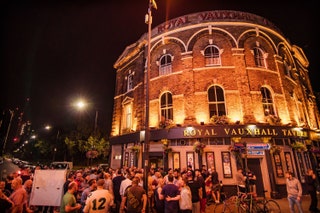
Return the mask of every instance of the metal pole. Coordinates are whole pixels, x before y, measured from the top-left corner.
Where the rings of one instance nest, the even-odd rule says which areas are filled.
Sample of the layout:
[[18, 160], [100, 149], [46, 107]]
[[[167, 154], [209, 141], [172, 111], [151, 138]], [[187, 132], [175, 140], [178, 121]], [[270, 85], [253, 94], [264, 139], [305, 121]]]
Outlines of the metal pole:
[[96, 110], [95, 113], [95, 117], [94, 130], [94, 136], [98, 135], [97, 134], [97, 129], [98, 115], [98, 110]]
[[59, 141], [60, 130], [58, 130], [57, 133], [54, 146], [53, 153], [53, 161], [55, 161], [55, 157], [57, 149], [56, 147], [57, 145], [58, 139]]
[[151, 35], [152, 15], [151, 10], [152, 4], [152, 0], [149, 0], [148, 17], [148, 31], [147, 52], [147, 62], [146, 83], [146, 99], [145, 128], [144, 152], [144, 187], [147, 193], [148, 191], [148, 182], [149, 162], [149, 142], [150, 138], [149, 119], [149, 90], [150, 78], [150, 74], [151, 60], [150, 62], [151, 55], [150, 51], [151, 47]]
[[6, 136], [4, 142], [2, 152], [2, 156], [5, 152], [5, 150], [8, 137], [11, 127], [12, 120], [14, 115], [14, 111], [9, 109], [10, 115], [10, 119], [9, 124], [7, 128]]

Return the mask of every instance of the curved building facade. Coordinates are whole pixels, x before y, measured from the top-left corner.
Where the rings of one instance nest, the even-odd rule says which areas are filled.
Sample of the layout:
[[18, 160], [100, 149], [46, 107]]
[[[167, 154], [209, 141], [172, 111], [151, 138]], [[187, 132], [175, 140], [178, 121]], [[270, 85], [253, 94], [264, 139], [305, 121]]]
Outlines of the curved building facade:
[[[318, 163], [317, 152], [319, 148], [319, 114], [308, 73], [309, 62], [301, 48], [291, 43], [276, 26], [264, 18], [250, 13], [235, 11], [205, 11], [175, 18], [153, 28], [151, 32], [151, 41], [146, 33], [135, 43], [127, 47], [114, 65], [117, 72], [113, 114], [112, 129], [110, 139], [112, 147], [111, 160], [111, 167], [133, 166], [144, 167], [144, 139], [146, 120], [149, 127], [149, 145], [148, 160], [152, 167], [177, 168], [182, 169], [190, 165], [194, 168], [209, 168], [214, 165], [225, 186], [235, 185], [235, 172], [240, 167], [254, 171], [258, 180], [257, 194], [262, 195], [264, 189], [275, 196], [285, 195], [285, 171], [291, 171], [303, 182], [307, 168], [315, 168]], [[150, 61], [149, 80], [146, 76], [148, 65], [148, 41], [150, 41]]]

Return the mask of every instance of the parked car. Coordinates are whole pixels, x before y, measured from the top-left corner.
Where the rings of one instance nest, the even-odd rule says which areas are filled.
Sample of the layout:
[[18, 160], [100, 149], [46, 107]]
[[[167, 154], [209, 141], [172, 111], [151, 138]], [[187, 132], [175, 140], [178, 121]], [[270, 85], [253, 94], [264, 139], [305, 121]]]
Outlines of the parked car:
[[61, 162], [53, 162], [50, 164], [50, 168], [57, 169], [63, 169], [72, 170], [73, 166], [73, 162], [63, 161]]
[[101, 170], [105, 171], [109, 168], [109, 164], [105, 163], [107, 164], [100, 164], [98, 165], [98, 169]]

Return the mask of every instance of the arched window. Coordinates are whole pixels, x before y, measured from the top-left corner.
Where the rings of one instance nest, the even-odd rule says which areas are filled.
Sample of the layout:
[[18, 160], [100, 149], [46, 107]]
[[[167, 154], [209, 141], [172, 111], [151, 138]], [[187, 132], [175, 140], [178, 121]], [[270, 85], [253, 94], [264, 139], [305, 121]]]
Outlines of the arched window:
[[210, 118], [215, 115], [219, 116], [226, 115], [226, 109], [225, 105], [224, 92], [222, 88], [218, 86], [213, 86], [209, 88], [208, 93], [209, 112]]
[[159, 61], [160, 61], [159, 74], [159, 76], [164, 75], [170, 74], [172, 71], [172, 56], [170, 54], [166, 54], [162, 56]]
[[133, 89], [133, 73], [129, 73], [127, 76], [127, 91], [129, 91]]
[[291, 70], [292, 68], [288, 59], [286, 58], [288, 57], [284, 57], [283, 62], [285, 75], [289, 77], [290, 78], [292, 78]]
[[205, 48], [204, 52], [205, 62], [207, 66], [221, 65], [220, 52], [219, 48], [217, 46], [213, 45], [209, 45]]
[[265, 69], [266, 65], [263, 49], [262, 51], [262, 49], [258, 47], [254, 47], [253, 50], [255, 65], [258, 67], [264, 67]]
[[273, 101], [271, 93], [269, 89], [265, 87], [261, 87], [260, 92], [261, 90], [262, 99], [262, 103], [265, 116], [271, 115], [275, 115], [274, 107], [273, 105]]
[[162, 94], [160, 100], [160, 108], [161, 120], [173, 120], [173, 107], [172, 98], [172, 94], [168, 92]]

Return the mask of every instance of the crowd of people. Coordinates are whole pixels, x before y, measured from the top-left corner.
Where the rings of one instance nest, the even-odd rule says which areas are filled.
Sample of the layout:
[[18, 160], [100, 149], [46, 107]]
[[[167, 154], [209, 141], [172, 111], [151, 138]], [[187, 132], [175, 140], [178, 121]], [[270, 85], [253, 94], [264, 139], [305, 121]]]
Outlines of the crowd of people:
[[[66, 179], [63, 185], [63, 194], [60, 206], [34, 206], [30, 205], [30, 195], [32, 190], [33, 178], [32, 174], [27, 172], [20, 174], [16, 172], [8, 175], [6, 180], [0, 180], [0, 213], [33, 213], [37, 212], [46, 213], [64, 212], [81, 213], [98, 213], [102, 212], [113, 213], [136, 213], [140, 212], [161, 213], [204, 213], [208, 205], [221, 203], [221, 199], [222, 183], [217, 172], [213, 166], [207, 170], [205, 165], [200, 169], [193, 170], [190, 165], [186, 168], [181, 169], [169, 169], [165, 173], [162, 168], [151, 168], [147, 174], [147, 178], [144, 178], [144, 170], [134, 167], [125, 167], [114, 170], [108, 167], [106, 170], [95, 168], [86, 168], [68, 172]], [[295, 205], [301, 213], [302, 212], [301, 203], [302, 189], [300, 181], [289, 172], [286, 172], [286, 182], [290, 212], [294, 212]], [[235, 175], [239, 191], [245, 193], [249, 192], [256, 193], [256, 189], [255, 185], [256, 177], [253, 172], [248, 169], [244, 172], [240, 167]], [[320, 212], [317, 208], [318, 203], [316, 187], [316, 176], [310, 168], [305, 178], [308, 192], [311, 198], [310, 209], [311, 212]], [[147, 183], [143, 183], [146, 179]]]
[[[33, 179], [33, 174], [26, 171], [25, 174], [16, 172], [8, 175], [6, 179], [0, 182], [0, 202], [0, 213], [32, 213], [39, 212], [43, 213], [66, 212], [75, 212], [93, 213], [97, 212], [124, 213], [148, 212], [159, 213], [176, 213], [180, 212], [193, 213], [204, 213], [207, 205], [220, 202], [220, 198], [221, 182], [214, 167], [207, 169], [205, 165], [200, 169], [193, 170], [190, 165], [186, 168], [182, 169], [169, 169], [165, 173], [162, 168], [151, 168], [146, 179], [143, 178], [144, 173], [143, 169], [133, 167], [114, 169], [109, 168], [105, 170], [94, 167], [81, 169], [68, 172], [63, 186], [63, 194], [60, 206], [34, 206], [30, 205], [30, 197], [32, 189]], [[147, 187], [143, 182], [147, 180]]]

